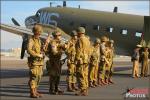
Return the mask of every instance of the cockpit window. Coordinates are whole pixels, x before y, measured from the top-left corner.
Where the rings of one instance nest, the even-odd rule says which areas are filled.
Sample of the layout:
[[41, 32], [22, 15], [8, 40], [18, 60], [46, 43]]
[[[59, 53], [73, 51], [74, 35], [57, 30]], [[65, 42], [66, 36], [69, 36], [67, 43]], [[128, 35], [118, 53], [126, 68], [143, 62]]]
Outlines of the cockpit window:
[[137, 37], [141, 37], [142, 35], [142, 33], [140, 32], [136, 32], [135, 35]]
[[37, 18], [38, 17], [40, 16], [40, 12], [38, 11], [36, 14]]
[[121, 34], [126, 35], [127, 35], [127, 31], [128, 33], [127, 29], [123, 29], [121, 33]]
[[98, 25], [94, 25], [93, 28], [93, 30], [95, 30], [99, 31], [100, 30], [100, 26]]

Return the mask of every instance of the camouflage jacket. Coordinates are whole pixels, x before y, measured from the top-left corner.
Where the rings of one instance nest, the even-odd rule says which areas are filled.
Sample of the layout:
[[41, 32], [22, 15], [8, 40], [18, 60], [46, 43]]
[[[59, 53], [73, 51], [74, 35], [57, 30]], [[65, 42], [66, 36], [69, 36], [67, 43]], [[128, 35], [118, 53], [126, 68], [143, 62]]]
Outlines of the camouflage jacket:
[[89, 40], [90, 39], [85, 36], [83, 36], [81, 37], [77, 40], [76, 47], [76, 59], [78, 64], [85, 64], [89, 63], [90, 53], [90, 49], [91, 45]]
[[96, 66], [98, 62], [99, 64], [100, 58], [100, 47], [98, 46], [99, 47], [94, 46], [92, 49], [92, 51], [90, 61], [91, 64], [94, 65], [96, 64]]
[[59, 61], [61, 58], [63, 51], [63, 45], [60, 43], [62, 42], [55, 39], [52, 39], [54, 40], [50, 40], [52, 41], [50, 42], [46, 51], [47, 54], [50, 60], [52, 60]]
[[44, 59], [37, 56], [42, 53], [41, 49], [42, 45], [41, 44], [41, 40], [39, 39], [34, 38], [34, 36], [33, 36], [31, 37], [30, 38], [27, 45], [27, 52], [28, 52], [30, 56], [28, 60], [28, 64], [29, 63], [32, 65], [43, 65], [44, 63]]
[[72, 39], [68, 42], [66, 51], [67, 57], [67, 62], [68, 64], [75, 63], [75, 59], [76, 51], [75, 44], [76, 46], [76, 40]]

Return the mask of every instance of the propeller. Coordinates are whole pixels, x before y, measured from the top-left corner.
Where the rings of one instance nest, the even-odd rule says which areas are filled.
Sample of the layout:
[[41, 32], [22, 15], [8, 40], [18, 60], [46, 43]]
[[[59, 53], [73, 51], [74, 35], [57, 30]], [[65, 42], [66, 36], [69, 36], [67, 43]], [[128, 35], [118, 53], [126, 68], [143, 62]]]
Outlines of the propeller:
[[11, 19], [14, 24], [14, 25], [19, 26], [21, 25], [13, 18]]
[[25, 34], [23, 37], [22, 47], [21, 50], [21, 54], [20, 58], [23, 59], [25, 54], [25, 50], [27, 50], [27, 45], [28, 39], [28, 35]]
[[[21, 50], [21, 54], [20, 58], [23, 59], [24, 57], [25, 51], [27, 48], [28, 37], [29, 36], [25, 34], [22, 36], [23, 40]], [[13, 18], [11, 19], [14, 24], [14, 25], [19, 26], [21, 25]]]

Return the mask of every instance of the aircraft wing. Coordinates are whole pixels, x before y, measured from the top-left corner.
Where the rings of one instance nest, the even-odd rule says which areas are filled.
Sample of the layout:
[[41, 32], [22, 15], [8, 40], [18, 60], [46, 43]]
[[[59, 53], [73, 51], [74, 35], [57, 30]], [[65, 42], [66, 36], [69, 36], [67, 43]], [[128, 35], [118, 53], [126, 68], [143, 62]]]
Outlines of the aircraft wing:
[[[19, 35], [23, 37], [25, 35], [33, 35], [32, 30], [24, 27], [13, 25], [4, 24], [0, 24], [0, 29], [1, 29], [8, 32], [13, 33], [17, 35]], [[47, 34], [45, 36], [45, 34], [41, 36], [44, 40], [45, 38], [46, 40]]]
[[[33, 35], [32, 30], [24, 27], [13, 25], [4, 24], [0, 24], [0, 29], [1, 29], [8, 32], [13, 33], [17, 35], [23, 36], [24, 35]], [[67, 34], [61, 29], [57, 27], [56, 28], [57, 30], [61, 31], [62, 35], [62, 40], [65, 40], [70, 38], [71, 37]], [[54, 32], [54, 28], [49, 26], [44, 25], [40, 24], [42, 25], [44, 30], [46, 29], [46, 30], [46, 32], [50, 32], [50, 34], [53, 30]], [[48, 35], [47, 33], [44, 33], [41, 35], [41, 38], [46, 39]], [[47, 31], [47, 30], [51, 30], [49, 31]]]
[[[32, 30], [24, 27], [13, 25], [4, 24], [0, 24], [0, 29], [11, 33], [15, 33], [14, 34], [22, 36], [23, 39], [21, 53], [21, 59], [25, 58], [24, 57], [25, 49], [26, 51], [27, 47], [28, 36], [33, 35]], [[45, 25], [41, 24], [43, 28], [43, 31], [46, 33], [42, 33], [42, 35], [40, 36], [42, 40], [43, 40], [47, 39], [48, 35], [49, 32], [50, 34], [54, 31], [57, 30], [61, 32], [62, 34], [62, 40], [64, 43], [71, 37], [63, 31], [63, 30], [58, 27], [53, 28], [55, 27], [50, 25]]]
[[27, 29], [27, 28], [14, 25], [2, 24], [0, 24], [0, 29], [4, 30], [5, 31], [13, 33], [17, 35], [23, 36], [25, 34], [29, 35], [33, 35], [32, 31], [30, 30], [32, 29]]

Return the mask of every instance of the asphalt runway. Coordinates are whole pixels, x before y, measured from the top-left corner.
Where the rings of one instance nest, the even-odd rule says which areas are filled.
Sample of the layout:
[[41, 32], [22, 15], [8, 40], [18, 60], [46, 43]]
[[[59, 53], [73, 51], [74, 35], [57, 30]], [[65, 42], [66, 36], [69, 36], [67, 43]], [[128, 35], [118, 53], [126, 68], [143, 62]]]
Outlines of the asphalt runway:
[[[43, 93], [44, 97], [42, 98], [37, 98], [40, 100], [124, 100], [122, 99], [131, 100], [148, 100], [148, 97], [144, 98], [125, 98], [125, 95], [128, 88], [139, 89], [150, 89], [150, 77], [141, 78], [135, 79], [131, 77], [132, 69], [132, 63], [131, 63], [129, 58], [116, 58], [114, 62], [114, 71], [113, 79], [115, 83], [116, 84], [113, 84], [105, 86], [101, 86], [94, 88], [90, 88], [89, 91], [89, 95], [87, 96], [77, 96], [73, 95], [76, 93], [72, 92], [68, 92], [66, 91], [67, 87], [66, 78], [66, 63], [63, 67], [61, 79], [60, 84], [60, 88], [61, 88], [65, 91], [64, 94], [65, 95], [50, 95], [48, 92], [49, 88], [48, 81], [48, 76], [46, 75], [46, 71], [44, 67], [44, 75], [41, 82], [39, 87], [39, 91]], [[28, 75], [28, 70], [26, 58], [25, 60], [21, 60], [17, 58], [11, 57], [1, 57], [1, 80], [0, 89], [1, 93], [0, 94], [1, 100], [13, 100], [11, 99], [18, 100], [30, 100], [33, 98], [29, 98]], [[145, 96], [149, 96], [148, 94]]]

